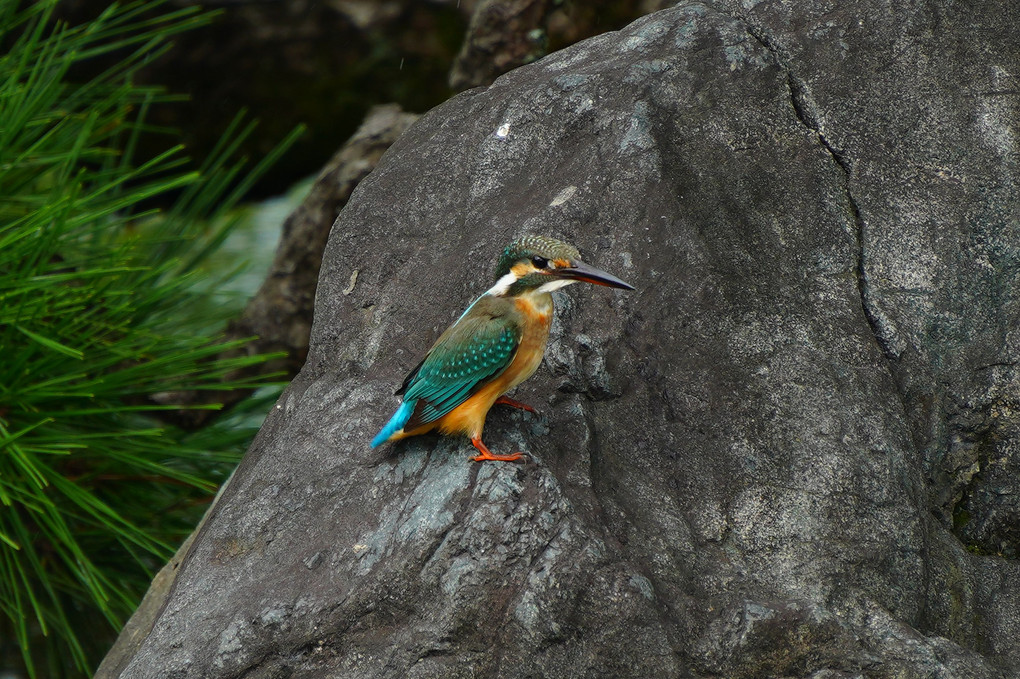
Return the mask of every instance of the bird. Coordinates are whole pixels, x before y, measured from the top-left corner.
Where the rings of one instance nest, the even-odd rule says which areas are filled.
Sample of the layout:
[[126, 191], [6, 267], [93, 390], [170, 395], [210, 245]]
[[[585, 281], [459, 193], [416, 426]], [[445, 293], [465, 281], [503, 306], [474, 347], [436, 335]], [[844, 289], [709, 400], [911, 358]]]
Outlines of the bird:
[[387, 442], [436, 430], [445, 435], [467, 435], [478, 452], [473, 461], [516, 461], [525, 454], [520, 452], [507, 455], [494, 455], [482, 441], [482, 433], [488, 410], [498, 402], [535, 413], [535, 409], [505, 396], [507, 392], [533, 375], [541, 363], [549, 335], [554, 310], [551, 292], [577, 282], [584, 282], [628, 290], [636, 289], [622, 280], [581, 261], [579, 251], [572, 245], [548, 236], [526, 235], [511, 242], [499, 257], [492, 286], [470, 304], [457, 320], [439, 337], [421, 361], [407, 376], [395, 394], [402, 397], [402, 403], [388, 422], [372, 440], [373, 449]]

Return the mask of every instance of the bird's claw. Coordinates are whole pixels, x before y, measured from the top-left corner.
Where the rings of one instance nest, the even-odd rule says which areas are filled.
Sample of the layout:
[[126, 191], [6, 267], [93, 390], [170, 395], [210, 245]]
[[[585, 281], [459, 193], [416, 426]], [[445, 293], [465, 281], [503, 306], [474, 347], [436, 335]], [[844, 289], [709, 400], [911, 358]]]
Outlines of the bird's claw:
[[495, 455], [486, 447], [479, 437], [472, 437], [471, 442], [481, 454], [470, 459], [477, 462], [484, 461], [515, 461], [525, 456], [525, 453], [519, 452], [508, 455]]
[[526, 456], [522, 451], [508, 455], [495, 455], [490, 453], [489, 455], [478, 455], [471, 458], [471, 460], [476, 462], [487, 461], [503, 461], [510, 462], [518, 460]]
[[507, 405], [512, 407], [530, 412], [537, 415], [538, 411], [534, 408], [526, 404], [506, 396], [500, 396], [495, 402], [494, 404], [498, 404]]

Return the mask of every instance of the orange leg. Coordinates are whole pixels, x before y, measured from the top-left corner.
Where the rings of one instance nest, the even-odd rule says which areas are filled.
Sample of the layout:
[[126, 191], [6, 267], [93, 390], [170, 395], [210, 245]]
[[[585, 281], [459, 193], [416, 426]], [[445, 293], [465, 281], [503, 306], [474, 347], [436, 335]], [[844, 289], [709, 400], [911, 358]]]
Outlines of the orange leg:
[[501, 404], [524, 410], [536, 414], [538, 414], [536, 409], [528, 405], [508, 397], [504, 395], [499, 397], [494, 403], [494, 405]]
[[519, 452], [509, 455], [493, 455], [490, 451], [484, 444], [479, 437], [471, 437], [471, 442], [481, 454], [472, 458], [472, 461], [515, 461], [524, 456], [524, 453]]

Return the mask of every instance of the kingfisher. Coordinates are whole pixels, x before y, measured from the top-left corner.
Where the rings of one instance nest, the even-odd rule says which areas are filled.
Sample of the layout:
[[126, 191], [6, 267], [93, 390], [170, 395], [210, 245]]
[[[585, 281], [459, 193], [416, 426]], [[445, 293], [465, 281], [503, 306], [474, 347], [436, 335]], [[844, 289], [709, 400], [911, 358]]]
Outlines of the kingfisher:
[[441, 335], [418, 365], [409, 373], [395, 394], [402, 397], [402, 403], [393, 416], [372, 441], [372, 447], [438, 429], [444, 435], [466, 434], [479, 453], [472, 461], [516, 461], [525, 454], [495, 455], [486, 447], [481, 438], [487, 412], [497, 403], [536, 412], [533, 408], [505, 396], [507, 392], [531, 376], [540, 365], [548, 339], [553, 313], [552, 292], [579, 281], [628, 290], [635, 289], [620, 279], [582, 262], [578, 250], [571, 245], [547, 236], [527, 235], [511, 242], [499, 258], [495, 274], [495, 284], [468, 306], [459, 318]]

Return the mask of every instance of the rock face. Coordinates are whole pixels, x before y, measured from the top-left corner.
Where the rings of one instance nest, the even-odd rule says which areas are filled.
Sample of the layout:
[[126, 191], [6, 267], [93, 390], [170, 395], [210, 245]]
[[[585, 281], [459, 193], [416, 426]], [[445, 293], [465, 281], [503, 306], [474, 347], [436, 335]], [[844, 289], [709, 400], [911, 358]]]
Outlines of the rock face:
[[[197, 538], [161, 614], [122, 677], [584, 677], [969, 677], [1020, 677], [1020, 409], [1019, 398], [1020, 233], [1018, 92], [1020, 4], [885, 3], [876, 1], [684, 4], [560, 52], [443, 104], [409, 129], [357, 189], [333, 229], [321, 275], [309, 360], [277, 406]], [[472, 464], [467, 441], [425, 436], [372, 452], [367, 443], [398, 403], [391, 393], [433, 340], [490, 281], [491, 266], [504, 243], [526, 231], [572, 240], [587, 260], [639, 287], [635, 294], [576, 285], [557, 297], [558, 314], [544, 368], [514, 395], [540, 408], [541, 416], [497, 409], [490, 415], [485, 440], [495, 452], [526, 449], [531, 462]]]

